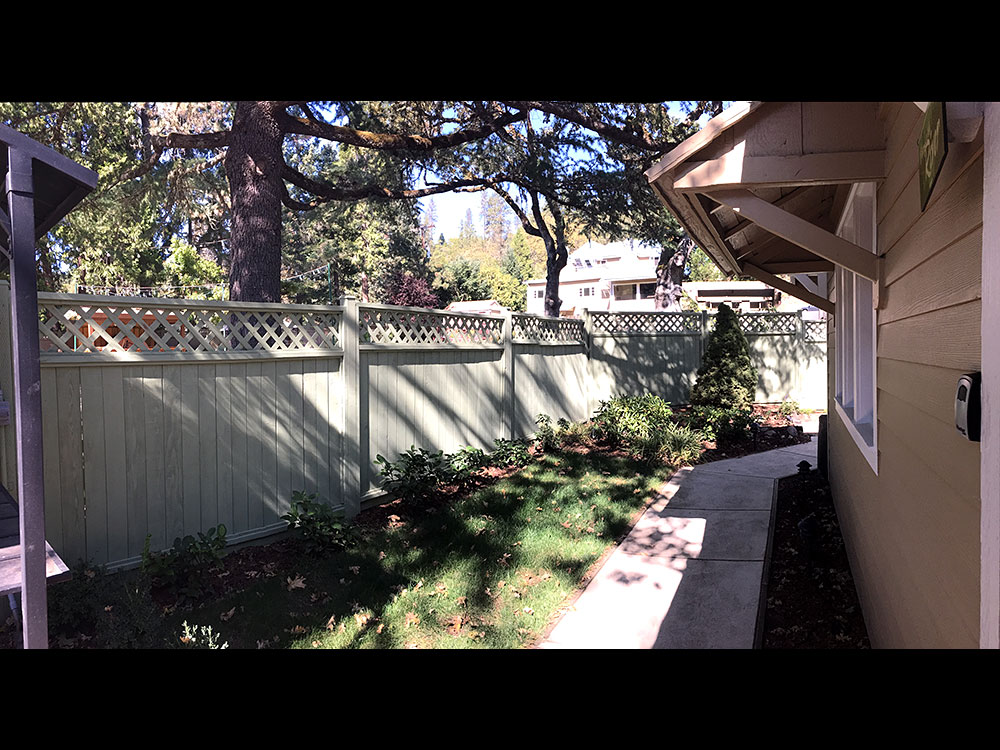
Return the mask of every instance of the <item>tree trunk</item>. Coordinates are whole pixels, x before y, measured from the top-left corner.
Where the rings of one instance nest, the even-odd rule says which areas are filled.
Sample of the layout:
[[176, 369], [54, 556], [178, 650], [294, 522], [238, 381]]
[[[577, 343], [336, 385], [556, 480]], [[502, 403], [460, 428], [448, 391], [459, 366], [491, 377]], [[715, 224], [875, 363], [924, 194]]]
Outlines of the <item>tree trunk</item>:
[[562, 301], [558, 296], [561, 270], [567, 265], [568, 253], [564, 242], [558, 242], [546, 236], [545, 241], [547, 256], [546, 282], [544, 304], [544, 315], [550, 317], [559, 317]]
[[274, 108], [267, 102], [238, 102], [225, 163], [231, 196], [231, 261], [229, 278], [230, 300], [280, 302], [282, 180], [281, 175], [283, 134], [276, 121]]
[[672, 253], [670, 248], [663, 248], [656, 270], [657, 284], [655, 292], [655, 309], [659, 311], [681, 312], [682, 285], [684, 273], [688, 258], [695, 245], [690, 239], [682, 239], [678, 244], [678, 249]]

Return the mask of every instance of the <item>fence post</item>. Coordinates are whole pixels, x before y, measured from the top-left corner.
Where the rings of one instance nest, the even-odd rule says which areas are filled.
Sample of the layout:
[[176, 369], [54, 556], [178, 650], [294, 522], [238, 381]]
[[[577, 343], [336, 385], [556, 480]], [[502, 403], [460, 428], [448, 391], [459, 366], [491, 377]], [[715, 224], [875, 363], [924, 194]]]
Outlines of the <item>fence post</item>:
[[345, 516], [349, 519], [360, 513], [361, 491], [361, 397], [359, 390], [360, 346], [358, 301], [356, 297], [344, 295], [343, 302], [344, 308], [341, 331], [341, 342], [344, 350], [343, 365], [343, 402], [344, 406], [343, 467], [343, 495]]
[[505, 429], [505, 437], [509, 440], [513, 440], [515, 436], [516, 398], [514, 385], [515, 371], [513, 336], [513, 312], [508, 309], [504, 314], [503, 334], [504, 350], [503, 356], [504, 372], [504, 381], [503, 416], [502, 423]]
[[586, 417], [589, 419], [594, 412], [594, 382], [592, 353], [593, 349], [593, 317], [590, 309], [586, 307], [583, 311], [583, 318], [585, 329], [585, 346], [587, 358], [586, 360], [585, 381], [584, 385], [586, 394]]
[[698, 367], [700, 367], [705, 354], [706, 345], [709, 333], [708, 328], [708, 319], [709, 315], [707, 310], [701, 310], [700, 328], [701, 330], [700, 343], [699, 362]]

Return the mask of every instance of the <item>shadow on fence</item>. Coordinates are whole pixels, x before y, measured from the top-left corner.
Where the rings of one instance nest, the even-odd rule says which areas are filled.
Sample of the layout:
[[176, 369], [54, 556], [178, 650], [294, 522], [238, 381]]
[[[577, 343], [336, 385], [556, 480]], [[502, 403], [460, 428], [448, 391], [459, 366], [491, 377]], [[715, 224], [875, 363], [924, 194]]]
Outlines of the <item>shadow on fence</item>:
[[[358, 512], [360, 496], [377, 488], [376, 454], [394, 460], [411, 446], [451, 452], [465, 445], [489, 449], [497, 437], [523, 437], [534, 432], [537, 413], [582, 421], [609, 396], [654, 393], [674, 403], [687, 402], [710, 321], [701, 314], [648, 313], [579, 321], [514, 314], [501, 318], [345, 302], [340, 306], [274, 306], [183, 300], [130, 299], [41, 294], [38, 301], [51, 313], [40, 317], [40, 336], [51, 344], [42, 354], [43, 425], [47, 528], [51, 542], [66, 560], [81, 558], [113, 566], [135, 564], [149, 535], [152, 550], [168, 547], [174, 538], [225, 523], [234, 542], [280, 531], [294, 490], [313, 493], [350, 514]], [[775, 401], [802, 392], [803, 378], [822, 377], [816, 390], [825, 401], [825, 343], [805, 340], [801, 318], [794, 332], [749, 335], [762, 374], [759, 397]], [[214, 324], [237, 313], [261, 335], [244, 335], [239, 349], [225, 351], [190, 339], [227, 342], [226, 330], [213, 339], [184, 325], [194, 317]], [[147, 321], [143, 338], [157, 336], [156, 351], [140, 351], [100, 323], [127, 313], [130, 322]], [[8, 430], [2, 439], [4, 484], [15, 487]], [[13, 385], [9, 352], [0, 352], [0, 388], [9, 393]], [[274, 336], [257, 328], [261, 320], [270, 321]]]

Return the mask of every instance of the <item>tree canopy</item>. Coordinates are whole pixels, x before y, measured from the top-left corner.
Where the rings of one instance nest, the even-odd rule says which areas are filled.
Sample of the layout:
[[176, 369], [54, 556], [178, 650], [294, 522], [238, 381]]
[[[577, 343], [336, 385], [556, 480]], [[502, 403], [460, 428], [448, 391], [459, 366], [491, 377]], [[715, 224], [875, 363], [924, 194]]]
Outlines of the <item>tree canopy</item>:
[[486, 242], [503, 243], [519, 229], [545, 247], [547, 279], [546, 312], [558, 315], [558, 277], [567, 257], [567, 233], [573, 227], [610, 239], [630, 238], [661, 244], [675, 242], [681, 234], [666, 210], [656, 201], [642, 173], [654, 159], [695, 130], [699, 115], [721, 111], [721, 102], [691, 102], [687, 119], [670, 117], [666, 103], [596, 103], [536, 101], [421, 101], [369, 102], [244, 101], [189, 103], [113, 103], [37, 102], [0, 105], [0, 120], [98, 171], [100, 187], [40, 248], [40, 273], [50, 288], [62, 277], [74, 276], [84, 283], [165, 283], [164, 261], [176, 236], [227, 270], [231, 299], [271, 301], [280, 299], [283, 263], [329, 265], [338, 288], [375, 286], [394, 271], [383, 260], [395, 257], [417, 277], [427, 276], [428, 251], [434, 243], [436, 217], [418, 218], [415, 199], [452, 191], [481, 191]]

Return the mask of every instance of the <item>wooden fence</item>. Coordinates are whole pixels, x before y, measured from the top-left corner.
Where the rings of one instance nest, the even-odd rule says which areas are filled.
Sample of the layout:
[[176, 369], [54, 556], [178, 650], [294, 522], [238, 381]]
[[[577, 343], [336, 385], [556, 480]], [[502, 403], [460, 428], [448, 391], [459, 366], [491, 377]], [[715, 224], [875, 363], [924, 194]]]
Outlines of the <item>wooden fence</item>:
[[[294, 490], [313, 492], [351, 516], [364, 499], [379, 494], [376, 455], [394, 458], [412, 446], [451, 451], [467, 444], [489, 450], [497, 437], [517, 438], [534, 433], [537, 413], [582, 421], [610, 395], [653, 392], [675, 403], [686, 401], [712, 319], [704, 313], [596, 313], [582, 321], [517, 314], [495, 317], [343, 301], [341, 305], [293, 305], [109, 297], [40, 293], [39, 298], [47, 539], [66, 561], [86, 559], [116, 567], [138, 562], [148, 533], [152, 550], [168, 547], [176, 537], [224, 523], [233, 542], [264, 536], [286, 528], [278, 518], [287, 510]], [[758, 400], [794, 398], [804, 405], [825, 405], [825, 324], [763, 314], [741, 317], [762, 373]], [[8, 286], [0, 282], [0, 387], [8, 395], [13, 387], [10, 353]], [[0, 482], [16, 489], [14, 429], [0, 426]]]

